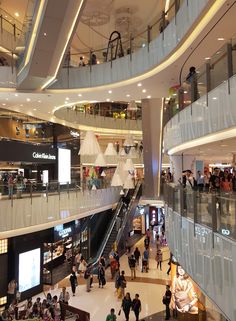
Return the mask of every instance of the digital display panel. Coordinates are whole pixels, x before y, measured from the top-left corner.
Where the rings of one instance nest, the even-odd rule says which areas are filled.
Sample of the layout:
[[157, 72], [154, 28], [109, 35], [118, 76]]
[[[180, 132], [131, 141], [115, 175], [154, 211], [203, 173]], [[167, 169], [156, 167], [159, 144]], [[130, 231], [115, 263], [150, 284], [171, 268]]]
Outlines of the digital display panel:
[[41, 250], [42, 249], [38, 248], [33, 250], [25, 252], [19, 254], [19, 283], [18, 281], [19, 287], [19, 292], [23, 292], [32, 288], [40, 284], [40, 268], [41, 254]]
[[71, 182], [71, 150], [69, 149], [65, 149], [59, 148], [58, 151], [58, 179], [61, 185], [62, 184], [66, 184]]

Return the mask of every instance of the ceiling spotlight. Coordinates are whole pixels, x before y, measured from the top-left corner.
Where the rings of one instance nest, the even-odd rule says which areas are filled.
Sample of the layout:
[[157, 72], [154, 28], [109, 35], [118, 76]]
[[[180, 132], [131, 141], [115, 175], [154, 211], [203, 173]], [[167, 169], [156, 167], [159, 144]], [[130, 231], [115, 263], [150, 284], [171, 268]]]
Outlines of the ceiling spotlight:
[[66, 96], [65, 100], [69, 100], [71, 98], [67, 97]]
[[36, 101], [39, 103], [41, 103], [41, 100]]
[[146, 93], [146, 89], [143, 89], [142, 92], [145, 93]]
[[17, 17], [19, 17], [19, 13], [17, 12], [16, 11], [14, 15]]
[[217, 97], [212, 97], [213, 100], [217, 100]]
[[63, 102], [66, 104], [68, 104], [68, 101]]
[[130, 94], [127, 94], [126, 97], [130, 97]]
[[151, 95], [148, 95], [147, 98], [150, 99], [151, 97]]
[[79, 97], [82, 97], [82, 94], [78, 94]]
[[111, 94], [112, 92], [112, 90], [109, 90], [108, 93]]
[[210, 60], [211, 58], [210, 57], [206, 57], [205, 60]]
[[38, 109], [34, 108], [33, 111], [36, 111]]
[[140, 87], [143, 85], [140, 83], [138, 83], [137, 86]]
[[146, 46], [145, 42], [144, 44], [143, 42], [142, 47], [145, 48]]
[[20, 107], [23, 107], [23, 104], [20, 104]]
[[107, 102], [111, 101], [109, 100], [111, 99], [106, 99]]
[[18, 93], [15, 93], [15, 96], [18, 97]]
[[220, 37], [216, 39], [219, 41], [224, 41], [226, 39], [222, 37]]
[[42, 34], [45, 36], [47, 36], [47, 33], [45, 32]]
[[29, 98], [27, 98], [26, 101], [29, 102], [32, 100]]
[[3, 106], [7, 105], [5, 104], [7, 103], [2, 103]]

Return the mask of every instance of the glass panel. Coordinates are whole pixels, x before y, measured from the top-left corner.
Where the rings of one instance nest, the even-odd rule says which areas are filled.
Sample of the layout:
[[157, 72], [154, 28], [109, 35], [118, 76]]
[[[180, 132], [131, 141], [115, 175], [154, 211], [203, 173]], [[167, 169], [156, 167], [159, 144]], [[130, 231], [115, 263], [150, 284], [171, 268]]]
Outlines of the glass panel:
[[193, 206], [194, 202], [193, 198], [194, 194], [193, 196], [193, 190], [189, 188], [185, 188], [184, 195], [184, 207], [186, 210], [186, 216], [189, 218], [194, 219], [194, 211]]
[[197, 198], [197, 223], [202, 224], [207, 226], [212, 227], [212, 199], [211, 194], [207, 193], [198, 193]]
[[220, 49], [209, 59], [211, 67], [211, 87], [212, 89], [215, 88], [223, 82], [228, 79], [227, 70], [227, 55], [226, 46], [225, 46]]

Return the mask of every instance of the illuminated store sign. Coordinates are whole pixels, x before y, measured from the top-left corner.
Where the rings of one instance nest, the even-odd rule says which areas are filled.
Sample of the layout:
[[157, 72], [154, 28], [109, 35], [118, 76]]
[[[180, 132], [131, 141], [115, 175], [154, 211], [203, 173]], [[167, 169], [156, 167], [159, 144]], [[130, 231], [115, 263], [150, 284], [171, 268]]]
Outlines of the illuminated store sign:
[[61, 238], [64, 238], [68, 236], [72, 233], [72, 229], [73, 228], [69, 227], [64, 229], [60, 231], [58, 232], [60, 233], [58, 233]]
[[43, 159], [56, 160], [56, 157], [57, 156], [46, 153], [43, 153], [33, 152], [32, 155], [33, 158], [38, 159]]
[[226, 236], [230, 235], [230, 231], [227, 229], [222, 229], [222, 235], [226, 235]]

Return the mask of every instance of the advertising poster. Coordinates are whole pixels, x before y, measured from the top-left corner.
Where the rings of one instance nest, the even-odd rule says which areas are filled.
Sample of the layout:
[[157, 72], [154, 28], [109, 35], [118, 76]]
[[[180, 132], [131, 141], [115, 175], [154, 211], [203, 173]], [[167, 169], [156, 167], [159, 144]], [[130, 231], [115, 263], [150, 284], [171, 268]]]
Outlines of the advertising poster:
[[18, 281], [19, 287], [19, 292], [23, 292], [32, 288], [40, 284], [40, 261], [41, 253], [40, 248], [38, 248], [33, 250], [22, 253], [19, 254], [19, 283]]

